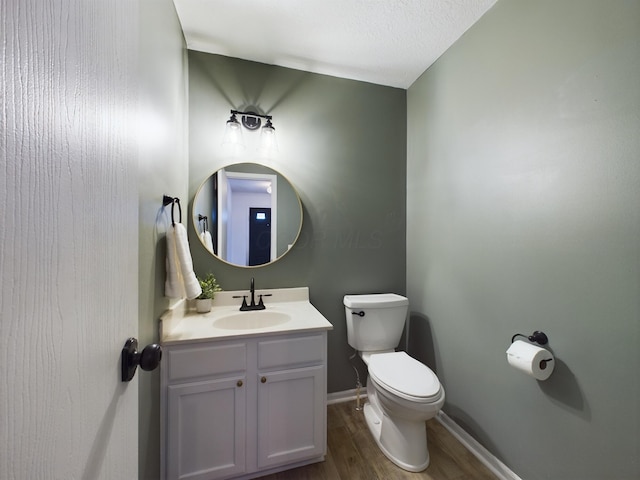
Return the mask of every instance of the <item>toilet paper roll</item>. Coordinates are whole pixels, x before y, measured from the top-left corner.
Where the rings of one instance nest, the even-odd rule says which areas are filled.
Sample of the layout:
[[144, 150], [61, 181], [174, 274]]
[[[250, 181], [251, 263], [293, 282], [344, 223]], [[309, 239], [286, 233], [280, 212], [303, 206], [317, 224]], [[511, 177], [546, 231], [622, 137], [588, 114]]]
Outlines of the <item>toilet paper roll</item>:
[[551, 352], [545, 349], [520, 340], [514, 341], [506, 352], [508, 363], [515, 368], [539, 380], [547, 380], [553, 371], [555, 363], [555, 359]]

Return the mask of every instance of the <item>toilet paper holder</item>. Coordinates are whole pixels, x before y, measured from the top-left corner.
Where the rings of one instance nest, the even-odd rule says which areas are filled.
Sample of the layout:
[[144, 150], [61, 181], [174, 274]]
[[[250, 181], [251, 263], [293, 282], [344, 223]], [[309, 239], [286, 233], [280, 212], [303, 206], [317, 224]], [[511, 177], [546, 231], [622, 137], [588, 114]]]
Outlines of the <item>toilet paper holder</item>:
[[[533, 361], [538, 371], [539, 376], [534, 373], [533, 376], [539, 380], [546, 380], [553, 370], [553, 364], [549, 363], [554, 361], [553, 354], [545, 348], [536, 347], [531, 345], [532, 348], [536, 348], [540, 351], [535, 355], [539, 355], [546, 353], [545, 357], [548, 355], [549, 358], [537, 358], [534, 355]], [[520, 336], [525, 338], [532, 343], [536, 343], [541, 346], [547, 345], [549, 342], [547, 335], [543, 332], [539, 331], [535, 331], [530, 335], [525, 335], [517, 332], [511, 339], [511, 346], [507, 351], [508, 360], [510, 357], [511, 348], [515, 346], [514, 344], [516, 337]], [[521, 366], [516, 365], [516, 368], [523, 369], [527, 373], [531, 375], [532, 373], [526, 369], [521, 368]], [[541, 372], [546, 370], [550, 373], [545, 374], [541, 373]], [[526, 344], [526, 342], [519, 342], [522, 344]], [[519, 357], [516, 353], [515, 357]], [[510, 360], [509, 363], [513, 363]]]
[[543, 332], [539, 331], [534, 331], [532, 335], [528, 336], [520, 333], [517, 333], [512, 337], [511, 342], [512, 344], [514, 342], [516, 337], [521, 336], [527, 338], [530, 342], [534, 342], [540, 345], [544, 345], [548, 344], [548, 339], [547, 335]]

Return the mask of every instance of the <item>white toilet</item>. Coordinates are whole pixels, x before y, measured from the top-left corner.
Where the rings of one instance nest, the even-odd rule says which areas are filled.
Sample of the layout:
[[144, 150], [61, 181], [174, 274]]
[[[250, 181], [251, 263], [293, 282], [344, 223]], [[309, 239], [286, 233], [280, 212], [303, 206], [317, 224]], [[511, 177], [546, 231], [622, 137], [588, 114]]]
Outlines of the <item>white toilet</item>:
[[358, 352], [368, 367], [367, 395], [369, 401], [363, 406], [366, 422], [379, 447], [390, 460], [405, 470], [416, 472], [426, 469], [429, 464], [429, 454], [427, 448], [426, 420], [433, 418], [442, 407], [445, 399], [444, 391], [437, 377], [431, 369], [403, 352], [396, 352], [395, 348], [399, 343], [408, 311], [408, 299], [399, 295], [389, 294], [348, 295], [344, 297], [348, 342]]

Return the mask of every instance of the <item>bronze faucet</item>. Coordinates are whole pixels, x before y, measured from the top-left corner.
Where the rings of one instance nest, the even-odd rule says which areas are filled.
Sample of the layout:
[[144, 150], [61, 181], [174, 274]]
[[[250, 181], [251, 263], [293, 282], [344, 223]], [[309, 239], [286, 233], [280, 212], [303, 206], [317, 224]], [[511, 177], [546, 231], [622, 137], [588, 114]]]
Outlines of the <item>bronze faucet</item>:
[[264, 304], [262, 299], [263, 295], [261, 293], [259, 296], [259, 300], [256, 305], [255, 298], [255, 284], [254, 279], [252, 276], [250, 286], [250, 304], [247, 304], [246, 297], [247, 296], [243, 296], [243, 301], [239, 311], [247, 311], [262, 310], [266, 308]]

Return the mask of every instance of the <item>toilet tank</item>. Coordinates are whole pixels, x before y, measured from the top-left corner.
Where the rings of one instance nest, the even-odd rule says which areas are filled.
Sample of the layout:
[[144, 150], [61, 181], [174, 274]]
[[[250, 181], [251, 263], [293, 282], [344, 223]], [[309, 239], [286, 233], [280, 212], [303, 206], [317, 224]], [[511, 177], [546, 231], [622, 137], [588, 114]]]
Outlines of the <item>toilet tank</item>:
[[355, 349], [362, 352], [389, 351], [397, 348], [405, 323], [409, 303], [407, 298], [393, 293], [383, 294], [347, 295], [344, 298], [348, 343]]

